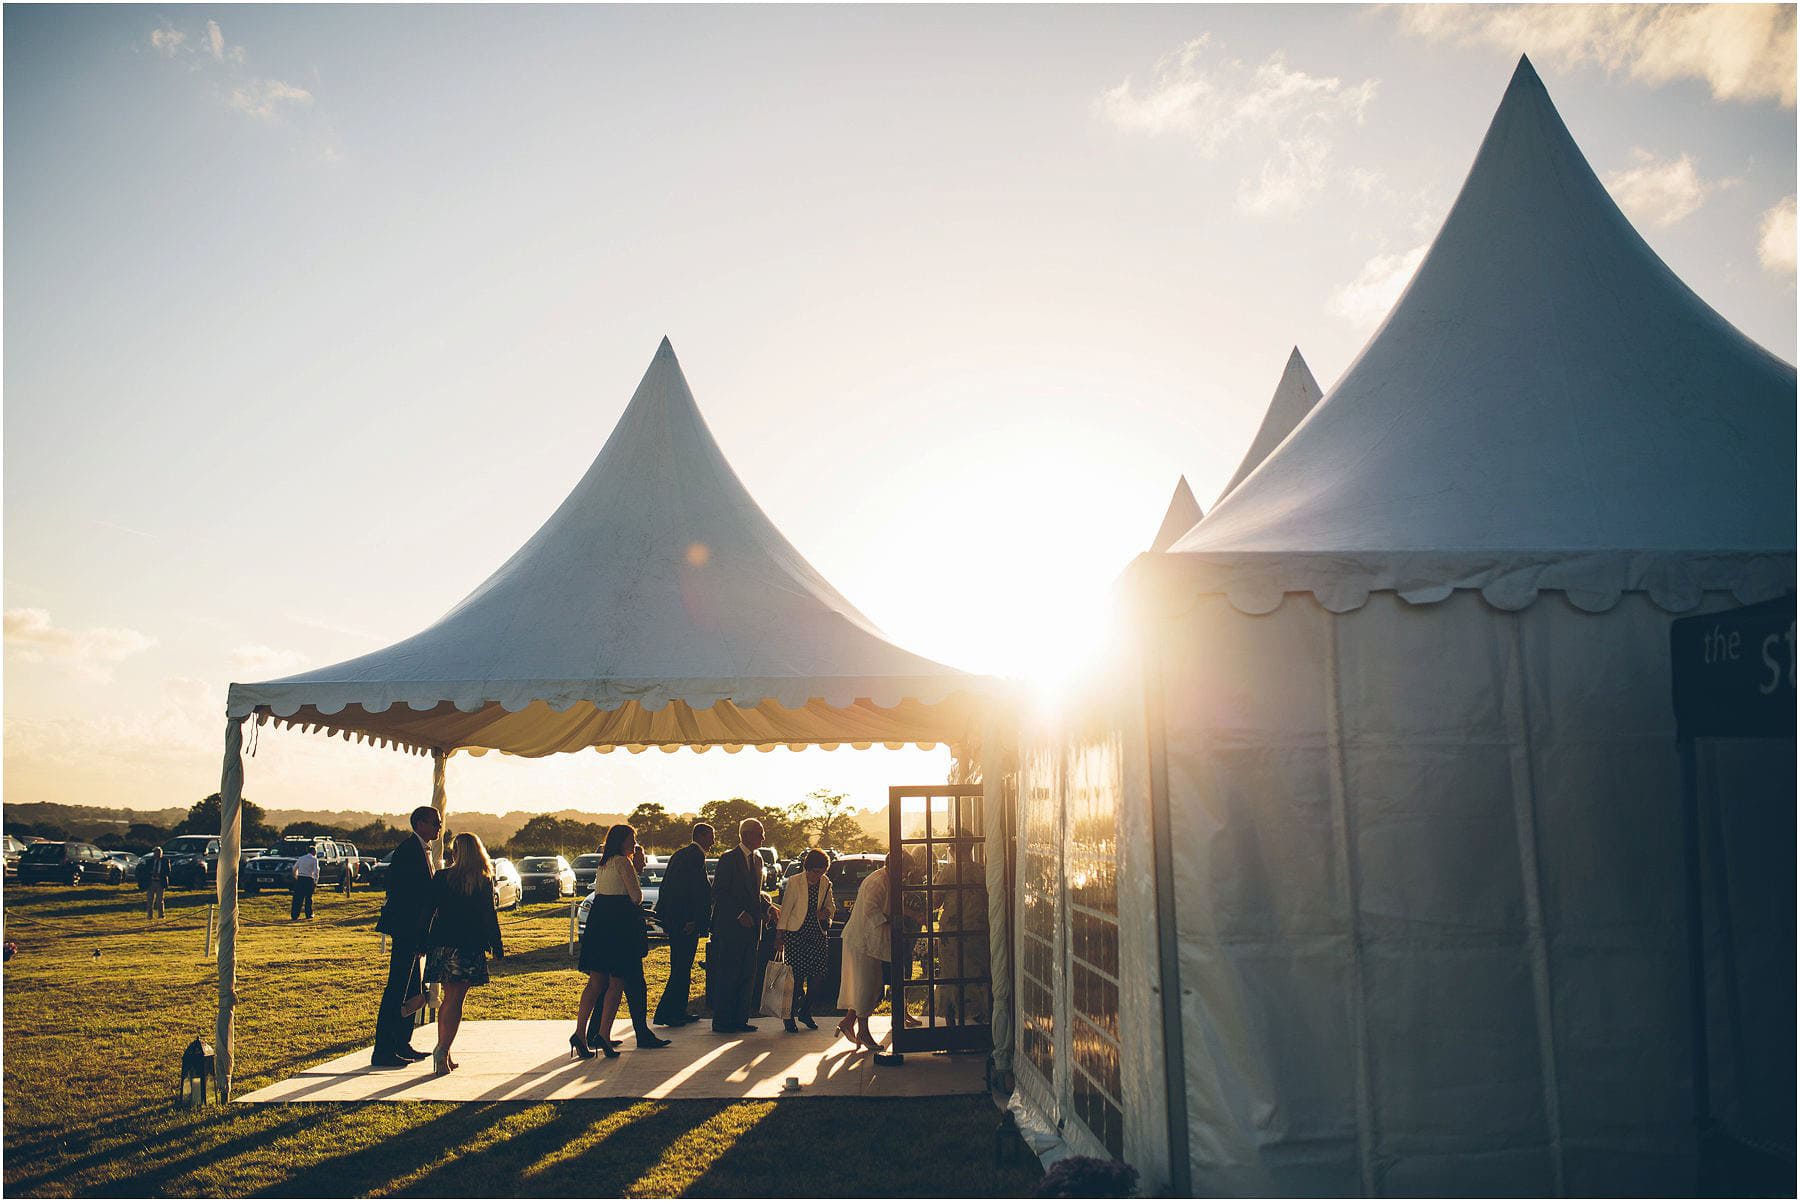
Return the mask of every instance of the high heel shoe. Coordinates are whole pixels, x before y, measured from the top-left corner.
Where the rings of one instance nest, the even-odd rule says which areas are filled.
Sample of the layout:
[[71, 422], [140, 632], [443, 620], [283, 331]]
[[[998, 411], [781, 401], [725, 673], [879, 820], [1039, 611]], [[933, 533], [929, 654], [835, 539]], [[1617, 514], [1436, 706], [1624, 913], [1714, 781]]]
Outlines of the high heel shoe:
[[434, 1048], [431, 1054], [434, 1075], [439, 1076], [447, 1075], [450, 1070], [450, 1066], [448, 1062], [448, 1049]]
[[570, 1035], [569, 1042], [572, 1056], [584, 1060], [589, 1060], [595, 1058], [596, 1052], [585, 1045], [579, 1035]]

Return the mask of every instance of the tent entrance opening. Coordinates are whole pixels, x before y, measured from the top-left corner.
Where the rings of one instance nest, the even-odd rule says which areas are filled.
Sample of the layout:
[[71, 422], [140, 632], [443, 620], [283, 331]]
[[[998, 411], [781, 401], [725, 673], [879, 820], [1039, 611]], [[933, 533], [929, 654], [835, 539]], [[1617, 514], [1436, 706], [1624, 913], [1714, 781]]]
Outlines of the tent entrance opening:
[[988, 913], [986, 823], [982, 786], [935, 785], [890, 787], [889, 847], [903, 858], [899, 888], [889, 890], [894, 1051], [980, 1051], [992, 1047]]

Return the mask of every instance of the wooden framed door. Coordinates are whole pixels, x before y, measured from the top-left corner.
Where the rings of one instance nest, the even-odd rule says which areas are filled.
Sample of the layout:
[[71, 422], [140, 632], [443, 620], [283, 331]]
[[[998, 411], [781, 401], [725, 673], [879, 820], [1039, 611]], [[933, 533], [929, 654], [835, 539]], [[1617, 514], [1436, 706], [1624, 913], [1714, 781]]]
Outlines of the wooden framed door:
[[932, 785], [890, 787], [889, 851], [900, 853], [900, 868], [890, 858], [889, 919], [892, 934], [890, 992], [894, 1051], [983, 1051], [992, 1047], [987, 828], [983, 786]]

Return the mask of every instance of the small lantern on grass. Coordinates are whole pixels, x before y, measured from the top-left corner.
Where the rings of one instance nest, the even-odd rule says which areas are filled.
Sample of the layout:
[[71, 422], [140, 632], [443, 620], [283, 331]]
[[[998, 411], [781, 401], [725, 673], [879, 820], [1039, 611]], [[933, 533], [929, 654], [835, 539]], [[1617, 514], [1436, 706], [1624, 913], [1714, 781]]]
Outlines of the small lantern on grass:
[[178, 1097], [178, 1104], [191, 1108], [205, 1105], [207, 1098], [207, 1083], [214, 1076], [215, 1060], [213, 1047], [196, 1038], [185, 1051], [182, 1060], [182, 1079]]

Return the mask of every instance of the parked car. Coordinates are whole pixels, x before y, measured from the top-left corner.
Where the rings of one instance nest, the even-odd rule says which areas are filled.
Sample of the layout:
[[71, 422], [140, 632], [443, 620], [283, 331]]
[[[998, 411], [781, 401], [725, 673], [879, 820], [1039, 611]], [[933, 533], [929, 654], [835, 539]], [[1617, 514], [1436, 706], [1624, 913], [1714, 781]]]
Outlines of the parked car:
[[46, 841], [29, 845], [21, 855], [19, 874], [20, 884], [55, 880], [72, 886], [87, 881], [101, 881], [117, 884], [124, 878], [118, 865], [111, 862], [99, 848], [89, 843], [70, 841], [55, 842]]
[[176, 888], [197, 888], [211, 884], [215, 878], [219, 844], [218, 836], [195, 834], [179, 836], [164, 844], [164, 854], [169, 863], [169, 883]]
[[573, 869], [576, 880], [576, 889], [578, 893], [583, 891], [592, 892], [598, 867], [601, 857], [596, 852], [577, 856], [573, 863]]
[[757, 849], [759, 857], [763, 860], [764, 866], [762, 886], [763, 890], [773, 890], [778, 888], [782, 879], [780, 871], [780, 860], [774, 848], [769, 846], [764, 846]]
[[[651, 908], [655, 899], [647, 894], [643, 901], [648, 934], [654, 938], [665, 938], [666, 934], [660, 919]], [[577, 910], [578, 933], [584, 933], [591, 909], [595, 901], [595, 893], [589, 892], [578, 905]]]
[[394, 852], [390, 852], [374, 861], [369, 870], [368, 881], [371, 887], [383, 890], [387, 888], [387, 878]]
[[521, 902], [524, 892], [521, 873], [509, 858], [493, 859], [495, 882], [495, 905], [497, 910], [516, 909]]
[[840, 928], [847, 920], [857, 891], [866, 877], [885, 866], [886, 858], [880, 854], [860, 853], [840, 856], [832, 863], [827, 872], [835, 901], [835, 912], [832, 922], [833, 929]]
[[107, 853], [106, 858], [119, 866], [121, 873], [121, 881], [135, 881], [137, 866], [142, 857], [135, 853], [121, 850]]
[[345, 856], [334, 840], [322, 836], [285, 838], [243, 867], [240, 879], [240, 891], [246, 895], [254, 895], [265, 889], [289, 890], [292, 886], [295, 862], [309, 850], [318, 858], [320, 871], [318, 887], [324, 889], [341, 885], [348, 874], [354, 874], [354, 858]]
[[653, 909], [659, 896], [660, 886], [666, 872], [666, 864], [647, 864], [639, 876], [643, 907], [647, 910]]
[[6, 877], [11, 877], [17, 874], [21, 856], [28, 845], [25, 840], [11, 835], [4, 835], [4, 872]]
[[548, 895], [551, 899], [574, 895], [576, 876], [568, 861], [561, 855], [549, 856], [526, 856], [517, 862], [523, 888], [528, 895]]

